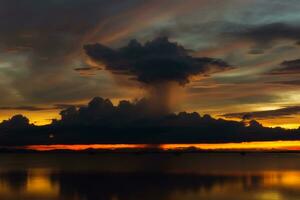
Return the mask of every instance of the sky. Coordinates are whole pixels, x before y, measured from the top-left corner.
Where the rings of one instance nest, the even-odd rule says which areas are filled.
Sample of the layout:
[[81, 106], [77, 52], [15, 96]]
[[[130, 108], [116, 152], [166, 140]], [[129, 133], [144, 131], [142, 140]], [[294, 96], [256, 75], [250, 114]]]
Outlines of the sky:
[[[159, 38], [168, 38], [169, 43], [178, 44], [176, 55], [182, 61], [190, 63], [195, 62], [204, 57], [218, 59], [219, 63], [213, 62], [216, 66], [204, 71], [202, 67], [196, 72], [187, 71], [187, 76], [182, 79], [176, 87], [168, 90], [172, 95], [168, 97], [168, 103], [174, 100], [174, 105], [170, 109], [175, 112], [184, 111], [194, 111], [228, 119], [240, 120], [246, 117], [255, 119], [267, 126], [279, 126], [287, 128], [295, 128], [299, 127], [300, 67], [300, 5], [298, 0], [162, 0], [120, 0], [50, 0], [46, 1], [30, 0], [25, 1], [11, 0], [1, 0], [0, 5], [0, 73], [0, 121], [19, 113], [26, 115], [33, 124], [49, 124], [53, 118], [59, 118], [60, 110], [70, 105], [84, 105], [96, 96], [111, 99], [114, 104], [123, 99], [132, 100], [143, 98], [152, 92], [157, 93], [157, 79], [144, 79], [144, 72], [138, 71], [140, 65], [132, 66], [131, 58], [123, 57], [130, 41], [135, 40], [147, 51], [147, 43], [153, 44]], [[115, 57], [111, 60], [99, 54], [96, 44], [127, 61], [125, 68], [131, 73], [115, 73], [123, 67]], [[96, 56], [84, 47], [92, 47], [98, 51]], [[149, 59], [148, 54], [143, 54], [142, 57]], [[168, 67], [160, 66], [168, 72]], [[138, 62], [143, 65], [143, 60]]]

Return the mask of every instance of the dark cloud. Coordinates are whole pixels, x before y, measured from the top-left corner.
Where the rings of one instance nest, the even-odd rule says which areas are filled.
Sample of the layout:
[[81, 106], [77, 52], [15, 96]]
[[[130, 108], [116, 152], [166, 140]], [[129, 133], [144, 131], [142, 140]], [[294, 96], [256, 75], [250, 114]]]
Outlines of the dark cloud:
[[[51, 125], [39, 126], [29, 125], [29, 120], [22, 116], [16, 116], [0, 124], [0, 145], [48, 144], [75, 144], [98, 143], [144, 143], [149, 144], [172, 143], [197, 143], [214, 142], [212, 143], [227, 142], [256, 141], [283, 140], [296, 140], [300, 139], [299, 129], [290, 130], [286, 130], [282, 128], [268, 128], [264, 127], [254, 119], [248, 123], [232, 121], [220, 119], [215, 119], [208, 115], [202, 116], [195, 112], [193, 113], [181, 112], [177, 114], [157, 115], [153, 115], [151, 110], [147, 104], [151, 104], [151, 101], [144, 99], [134, 102], [124, 101], [120, 101], [118, 106], [114, 106], [109, 99], [105, 99], [98, 97], [90, 101], [88, 105], [78, 108], [74, 107], [70, 107], [61, 111], [61, 120], [54, 120]], [[274, 113], [278, 112], [277, 116], [287, 115], [300, 112], [300, 107], [293, 107], [270, 112]], [[254, 114], [244, 113], [238, 115], [246, 119], [250, 119], [254, 116], [262, 116], [262, 114]]]
[[229, 33], [235, 36], [255, 41], [258, 45], [260, 43], [265, 45], [269, 45], [276, 40], [285, 39], [295, 40], [295, 43], [300, 41], [300, 26], [296, 25], [293, 25], [285, 23], [272, 23], [270, 24], [266, 24], [254, 26], [250, 26], [246, 28], [243, 28], [238, 31], [231, 33]]
[[5, 107], [0, 107], [0, 110], [17, 110], [32, 111], [38, 111], [45, 110], [49, 110], [50, 108], [39, 107], [35, 106], [18, 106], [14, 107], [10, 106], [3, 106]]
[[167, 37], [160, 37], [145, 43], [144, 45], [135, 40], [130, 41], [128, 45], [115, 50], [101, 44], [84, 45], [84, 48], [88, 56], [101, 65], [104, 64], [105, 68], [114, 74], [121, 74], [126, 75], [130, 78], [142, 83], [151, 99], [151, 109], [159, 115], [163, 113], [166, 114], [174, 110], [175, 102], [179, 95], [176, 89], [179, 85], [183, 86], [189, 83], [191, 77], [196, 76], [208, 76], [215, 73], [227, 70], [233, 68], [225, 62], [219, 59], [209, 58], [206, 57], [200, 58], [189, 55], [190, 51], [186, 49], [182, 46], [174, 42], [170, 42]]
[[83, 71], [88, 71], [101, 70], [100, 68], [90, 67], [80, 67], [73, 69], [76, 71], [80, 71], [78, 72]]
[[81, 104], [55, 104], [55, 106], [54, 104], [52, 108], [55, 109], [65, 109], [71, 107], [80, 107], [84, 105]]
[[264, 50], [262, 49], [257, 49], [253, 48], [255, 49], [250, 49], [248, 53], [250, 54], [257, 55], [265, 53], [264, 52]]
[[259, 111], [253, 112], [248, 112], [234, 113], [230, 113], [222, 115], [223, 117], [230, 118], [239, 118], [244, 119], [247, 115], [247, 118], [256, 119], [262, 119], [271, 118], [284, 117], [292, 115], [299, 114], [300, 112], [300, 106], [289, 106], [291, 107], [286, 107], [274, 110]]
[[101, 44], [85, 45], [84, 48], [87, 54], [93, 59], [101, 63], [105, 64], [106, 68], [111, 71], [133, 75], [135, 76], [137, 80], [143, 83], [150, 84], [164, 82], [176, 82], [182, 85], [184, 85], [189, 82], [190, 76], [197, 75], [208, 75], [212, 73], [223, 71], [229, 69], [230, 67], [227, 63], [221, 60], [212, 58], [199, 58], [190, 56], [188, 50], [176, 43], [172, 43], [167, 38], [163, 37], [146, 43], [143, 45], [134, 39], [126, 46], [115, 50]]
[[0, 125], [0, 129], [3, 131], [2, 134], [6, 132], [7, 131], [16, 131], [29, 128], [31, 126], [28, 118], [22, 115], [18, 114], [7, 120], [4, 120]]
[[296, 59], [296, 60], [285, 61], [281, 63], [281, 67], [273, 70], [269, 73], [271, 74], [275, 74], [282, 75], [287, 74], [285, 75], [292, 74], [290, 75], [295, 74], [299, 74], [300, 72], [300, 59]]
[[296, 85], [296, 86], [300, 85], [300, 80], [282, 80], [284, 81], [279, 81], [267, 82], [273, 84], [288, 85]]
[[30, 106], [14, 106], [16, 107], [10, 106], [4, 106], [0, 107], [0, 110], [12, 110], [29, 111], [37, 111], [52, 110], [63, 109], [71, 107], [79, 107], [82, 105], [65, 104], [56, 104], [51, 107], [46, 107]]
[[[95, 86], [95, 80], [83, 80], [78, 74], [73, 72], [74, 65], [84, 58], [80, 57], [82, 49], [82, 43], [85, 41], [92, 41], [100, 38], [104, 38], [108, 35], [106, 31], [113, 32], [124, 22], [111, 19], [115, 22], [113, 23], [108, 23], [112, 16], [117, 16], [136, 9], [141, 3], [135, 0], [127, 0], [121, 2], [114, 0], [108, 2], [104, 0], [69, 0], [59, 1], [53, 0], [45, 1], [27, 0], [29, 1], [7, 0], [2, 0], [0, 3], [0, 40], [2, 41], [0, 45], [0, 59], [12, 66], [10, 70], [4, 70], [1, 68], [0, 73], [9, 78], [9, 89], [13, 90], [17, 93], [20, 100], [15, 96], [10, 97], [9, 101], [16, 101], [19, 105], [21, 101], [32, 104], [38, 104], [51, 102], [81, 100], [98, 94], [101, 86]], [[100, 24], [103, 24], [105, 31], [94, 32]], [[64, 93], [70, 93], [65, 96]]]
[[93, 69], [92, 67], [78, 67], [80, 68], [76, 68], [73, 70], [78, 71], [89, 71]]

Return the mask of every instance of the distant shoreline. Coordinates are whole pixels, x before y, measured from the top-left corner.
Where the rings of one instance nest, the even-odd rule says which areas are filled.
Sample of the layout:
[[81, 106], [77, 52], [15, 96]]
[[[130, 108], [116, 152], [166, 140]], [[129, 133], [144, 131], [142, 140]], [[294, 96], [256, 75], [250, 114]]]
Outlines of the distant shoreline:
[[225, 154], [239, 154], [243, 156], [247, 155], [248, 154], [261, 154], [259, 153], [266, 154], [264, 153], [271, 154], [281, 154], [283, 153], [296, 154], [300, 153], [300, 151], [298, 150], [241, 150], [243, 151], [237, 150], [173, 150], [151, 149], [123, 149], [113, 150], [109, 149], [105, 150], [92, 149], [80, 150], [66, 150], [62, 149], [52, 150], [38, 151], [40, 150], [18, 149], [12, 149], [0, 148], [0, 154], [12, 153], [25, 154], [53, 154], [51, 153], [68, 154], [70, 153], [75, 154], [130, 154], [140, 155], [147, 154], [172, 154], [176, 155], [189, 154], [205, 154], [209, 153], [214, 154], [220, 154], [218, 153]]

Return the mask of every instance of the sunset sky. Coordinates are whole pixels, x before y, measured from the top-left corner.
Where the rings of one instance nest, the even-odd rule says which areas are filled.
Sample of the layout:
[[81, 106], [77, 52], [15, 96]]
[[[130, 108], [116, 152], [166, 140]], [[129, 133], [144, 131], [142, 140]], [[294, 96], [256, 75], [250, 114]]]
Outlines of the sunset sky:
[[0, 121], [19, 113], [27, 116], [34, 124], [47, 124], [54, 118], [59, 118], [59, 111], [69, 105], [83, 105], [96, 96], [111, 99], [114, 104], [123, 99], [131, 100], [143, 98], [147, 92], [144, 84], [123, 73], [119, 75], [113, 74], [106, 68], [105, 63], [96, 62], [84, 50], [84, 45], [99, 43], [113, 49], [118, 49], [127, 45], [134, 38], [142, 44], [160, 37], [167, 37], [169, 41], [183, 46], [192, 58], [202, 57], [217, 58], [227, 63], [231, 67], [208, 75], [188, 77], [189, 82], [176, 88], [171, 98], [176, 100], [176, 105], [172, 108], [174, 112], [185, 111], [196, 111], [202, 114], [210, 114], [215, 117], [240, 120], [247, 114], [267, 126], [281, 126], [287, 128], [298, 128], [300, 124], [300, 27], [299, 0], [149, 0], [142, 1], [138, 0], [52, 0], [46, 1], [28, 0], [24, 1], [14, 0], [1, 0], [0, 8]]

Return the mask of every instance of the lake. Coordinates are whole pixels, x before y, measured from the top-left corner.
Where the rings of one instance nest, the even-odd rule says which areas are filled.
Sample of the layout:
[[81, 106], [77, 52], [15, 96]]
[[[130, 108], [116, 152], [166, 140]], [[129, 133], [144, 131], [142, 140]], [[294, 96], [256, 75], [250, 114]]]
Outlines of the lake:
[[251, 153], [244, 155], [236, 153], [184, 153], [179, 155], [170, 153], [135, 154], [123, 153], [88, 154], [80, 153], [27, 153], [23, 154], [4, 153], [0, 155], [0, 199], [9, 200], [106, 200], [214, 200], [300, 200], [300, 154], [294, 153]]

